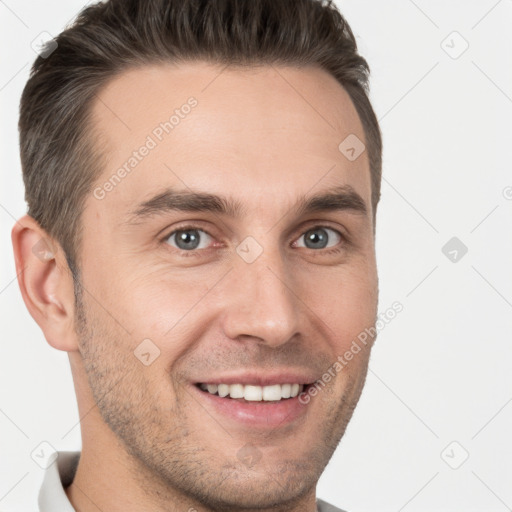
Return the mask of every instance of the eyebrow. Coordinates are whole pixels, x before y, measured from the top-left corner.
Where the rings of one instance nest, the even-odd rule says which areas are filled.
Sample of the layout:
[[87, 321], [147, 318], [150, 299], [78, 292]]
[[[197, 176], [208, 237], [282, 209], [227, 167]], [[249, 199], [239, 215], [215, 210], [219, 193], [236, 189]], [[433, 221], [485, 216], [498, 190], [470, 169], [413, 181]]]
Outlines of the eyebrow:
[[[223, 196], [203, 192], [187, 190], [179, 190], [168, 188], [140, 204], [128, 213], [127, 224], [139, 224], [149, 217], [177, 211], [219, 214], [235, 218], [241, 218], [246, 212], [246, 207], [238, 200]], [[349, 185], [341, 185], [311, 197], [301, 196], [295, 204], [295, 209], [298, 217], [317, 212], [338, 211], [349, 211], [353, 213], [366, 216], [368, 212], [366, 204], [360, 195]]]

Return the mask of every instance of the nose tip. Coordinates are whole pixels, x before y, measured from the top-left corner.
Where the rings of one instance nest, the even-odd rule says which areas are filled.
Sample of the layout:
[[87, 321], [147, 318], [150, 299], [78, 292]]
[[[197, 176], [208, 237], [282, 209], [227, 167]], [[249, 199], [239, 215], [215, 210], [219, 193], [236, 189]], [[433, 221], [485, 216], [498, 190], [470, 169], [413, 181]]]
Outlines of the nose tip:
[[298, 333], [299, 327], [299, 307], [298, 300], [287, 281], [289, 279], [288, 272], [281, 267], [277, 270], [265, 264], [255, 266], [247, 266], [233, 276], [237, 293], [233, 294], [232, 300], [224, 316], [224, 333], [231, 339], [246, 339], [255, 338], [260, 342], [272, 347], [277, 347], [286, 343]]

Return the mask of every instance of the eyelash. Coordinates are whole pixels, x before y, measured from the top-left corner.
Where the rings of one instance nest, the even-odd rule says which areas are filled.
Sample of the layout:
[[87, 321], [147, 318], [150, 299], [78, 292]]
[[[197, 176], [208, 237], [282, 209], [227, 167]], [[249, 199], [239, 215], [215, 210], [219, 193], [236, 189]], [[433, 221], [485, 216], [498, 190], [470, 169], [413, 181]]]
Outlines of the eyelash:
[[[161, 243], [162, 243], [168, 246], [167, 240], [173, 235], [178, 232], [190, 230], [197, 230], [205, 233], [212, 238], [215, 238], [209, 232], [201, 227], [194, 225], [185, 225], [173, 230], [161, 239]], [[319, 228], [327, 228], [337, 233], [341, 239], [340, 244], [345, 244], [348, 243], [348, 239], [339, 231], [329, 226], [323, 225], [314, 225], [303, 232], [300, 236], [302, 236], [309, 231]], [[173, 251], [178, 251], [178, 254], [183, 257], [190, 257], [201, 256], [202, 251], [207, 251], [210, 249], [197, 249], [189, 251], [177, 249], [172, 246]], [[320, 252], [325, 255], [335, 254], [341, 252], [343, 248], [342, 245], [339, 245], [333, 248], [322, 250], [313, 250], [313, 252]]]

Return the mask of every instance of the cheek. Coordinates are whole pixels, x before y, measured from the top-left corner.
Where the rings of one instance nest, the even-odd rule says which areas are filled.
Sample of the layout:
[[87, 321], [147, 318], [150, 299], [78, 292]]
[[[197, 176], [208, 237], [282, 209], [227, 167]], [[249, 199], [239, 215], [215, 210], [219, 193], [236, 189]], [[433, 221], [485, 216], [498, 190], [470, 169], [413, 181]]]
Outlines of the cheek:
[[367, 328], [374, 325], [377, 313], [377, 301], [378, 291], [376, 274], [367, 268], [362, 271], [346, 268], [330, 273], [310, 275], [304, 285], [302, 295], [305, 304], [315, 312], [328, 327], [326, 331], [338, 351], [345, 350], [358, 335]]
[[152, 273], [137, 277], [132, 276], [124, 292], [119, 295], [121, 301], [117, 310], [129, 326], [132, 338], [136, 340], [150, 339], [163, 351], [177, 353], [186, 348], [189, 337], [185, 331], [200, 311], [202, 302], [209, 290], [210, 279], [205, 279], [195, 276], [191, 279], [191, 273], [187, 277], [158, 273]]

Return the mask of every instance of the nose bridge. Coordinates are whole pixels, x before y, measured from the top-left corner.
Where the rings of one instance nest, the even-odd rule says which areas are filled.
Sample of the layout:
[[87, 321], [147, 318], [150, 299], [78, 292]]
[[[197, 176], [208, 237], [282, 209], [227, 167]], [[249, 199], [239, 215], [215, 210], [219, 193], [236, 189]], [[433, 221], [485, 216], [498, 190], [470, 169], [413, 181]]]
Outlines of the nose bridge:
[[271, 250], [265, 250], [253, 261], [249, 263], [242, 257], [235, 257], [234, 268], [231, 274], [232, 299], [229, 304], [224, 316], [224, 330], [226, 335], [233, 339], [241, 337], [253, 337], [258, 338], [268, 345], [277, 346], [285, 343], [299, 331], [299, 324], [300, 302], [293, 292], [292, 284], [289, 279], [292, 274], [283, 259], [279, 249]]

